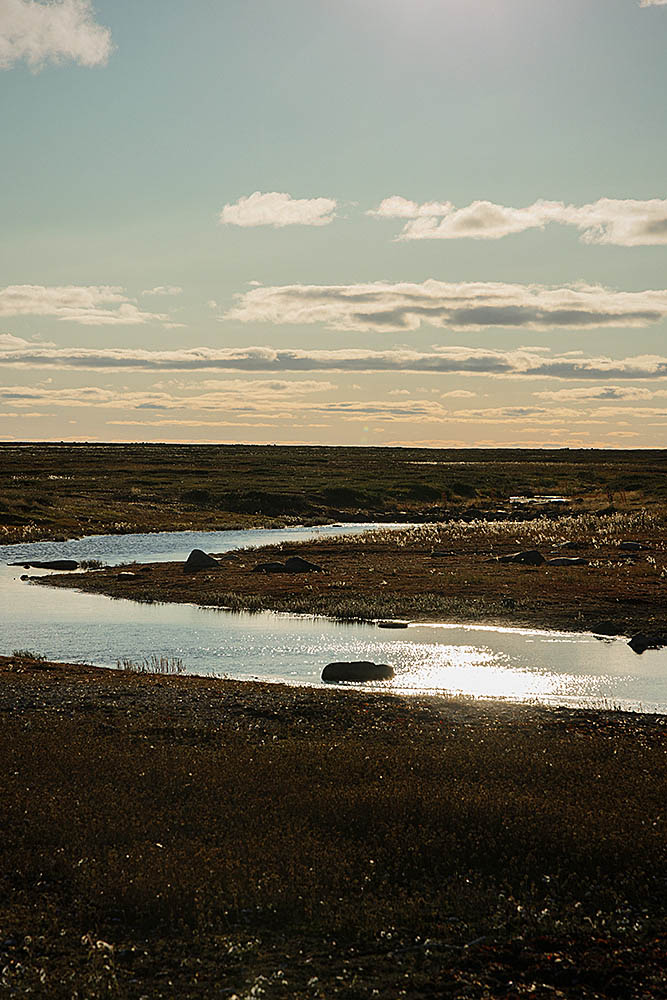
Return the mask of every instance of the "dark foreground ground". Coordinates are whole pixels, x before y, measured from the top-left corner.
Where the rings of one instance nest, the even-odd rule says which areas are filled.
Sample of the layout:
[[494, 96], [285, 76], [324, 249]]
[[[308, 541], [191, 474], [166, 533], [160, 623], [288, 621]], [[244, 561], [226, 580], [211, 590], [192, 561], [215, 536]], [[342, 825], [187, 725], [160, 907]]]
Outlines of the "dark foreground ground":
[[604, 509], [611, 504], [630, 510], [667, 503], [667, 451], [360, 448], [312, 447], [0, 443], [0, 544], [101, 533], [119, 533], [186, 529], [205, 530], [327, 521], [416, 521], [481, 516], [493, 518], [506, 516], [515, 496], [553, 495], [564, 498], [560, 508], [579, 511]]
[[0, 996], [63, 998], [387, 998], [658, 998], [667, 994], [667, 790], [665, 718], [380, 695], [116, 672], [12, 658], [0, 658]]

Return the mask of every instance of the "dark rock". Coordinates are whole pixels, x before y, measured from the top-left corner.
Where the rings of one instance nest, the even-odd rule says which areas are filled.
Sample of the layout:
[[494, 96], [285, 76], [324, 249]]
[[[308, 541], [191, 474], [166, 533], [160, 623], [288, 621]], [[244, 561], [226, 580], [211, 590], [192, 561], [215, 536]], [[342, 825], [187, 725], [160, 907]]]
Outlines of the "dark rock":
[[196, 572], [203, 569], [219, 568], [220, 563], [211, 556], [199, 549], [194, 549], [190, 554], [184, 566], [184, 573]]
[[336, 662], [328, 664], [322, 672], [322, 680], [326, 682], [362, 682], [388, 680], [394, 677], [394, 668], [385, 664], [378, 664], [368, 661], [351, 661], [349, 662]]
[[667, 645], [667, 634], [653, 634], [649, 635], [644, 633], [638, 633], [630, 639], [628, 644], [635, 653], [641, 654], [647, 650], [656, 649], [660, 649]]
[[644, 547], [641, 543], [634, 541], [623, 541], [619, 543], [619, 549], [622, 551], [634, 552], [638, 551], [642, 551]]
[[283, 563], [277, 561], [257, 564], [250, 572], [275, 573], [290, 573], [323, 572], [321, 567], [302, 558], [298, 557], [290, 557]]
[[254, 573], [283, 573], [287, 572], [285, 564], [278, 562], [267, 562], [258, 564], [250, 571]]
[[533, 566], [539, 566], [545, 563], [545, 559], [539, 551], [535, 550], [528, 550], [498, 557], [498, 561], [504, 563], [509, 563]]
[[385, 621], [377, 621], [377, 628], [388, 629], [407, 629], [409, 623], [404, 621], [392, 620]]
[[547, 560], [547, 565], [554, 566], [589, 566], [589, 561], [581, 557], [558, 557]]
[[33, 561], [26, 563], [13, 563], [9, 565], [20, 566], [26, 569], [32, 568], [70, 571], [78, 569], [80, 565], [75, 560], [61, 560]]
[[312, 572], [323, 572], [322, 567], [298, 556], [291, 556], [285, 562], [286, 571], [291, 573]]
[[613, 622], [609, 620], [605, 620], [596, 624], [592, 631], [594, 634], [609, 637], [617, 636], [621, 634], [617, 625]]

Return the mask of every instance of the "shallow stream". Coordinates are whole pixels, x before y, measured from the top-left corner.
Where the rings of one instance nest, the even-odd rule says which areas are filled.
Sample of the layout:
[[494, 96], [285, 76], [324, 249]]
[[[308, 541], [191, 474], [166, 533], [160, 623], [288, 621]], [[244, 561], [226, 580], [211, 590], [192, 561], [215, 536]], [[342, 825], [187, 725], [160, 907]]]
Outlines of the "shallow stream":
[[[374, 687], [413, 692], [435, 692], [573, 706], [618, 707], [630, 710], [667, 712], [667, 649], [635, 655], [623, 639], [601, 641], [590, 634], [416, 623], [401, 631], [380, 630], [375, 624], [344, 624], [322, 618], [271, 613], [236, 613], [176, 604], [145, 604], [35, 585], [19, 580], [25, 569], [0, 564], [0, 654], [26, 648], [55, 660], [114, 666], [123, 658], [138, 662], [156, 655], [182, 660], [186, 672], [319, 685], [322, 668], [332, 660], [371, 660], [395, 666], [395, 680]], [[4, 546], [0, 551], [0, 559], [9, 562], [63, 558], [101, 560], [107, 564], [184, 560], [194, 547], [215, 553], [250, 546], [361, 532], [374, 526], [368, 524], [233, 532], [177, 532], [115, 536], [92, 536], [77, 540]]]

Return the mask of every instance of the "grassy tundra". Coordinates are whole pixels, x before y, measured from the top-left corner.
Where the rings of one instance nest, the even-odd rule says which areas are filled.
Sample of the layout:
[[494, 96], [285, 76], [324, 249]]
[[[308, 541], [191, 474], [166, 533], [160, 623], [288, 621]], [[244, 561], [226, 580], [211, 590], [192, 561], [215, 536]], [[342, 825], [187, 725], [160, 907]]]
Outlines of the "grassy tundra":
[[0, 659], [0, 996], [64, 998], [333, 998], [511, 998], [663, 998], [666, 988], [667, 730], [662, 717], [337, 692], [48, 664], [15, 657]]
[[[667, 774], [665, 717], [293, 688], [157, 674], [159, 659], [116, 671], [47, 663], [19, 652], [0, 659], [0, 996], [78, 1000], [224, 997], [230, 1000], [406, 998], [645, 1000], [667, 996]], [[621, 631], [664, 629], [667, 543], [665, 452], [432, 452], [403, 450], [5, 445], [0, 496], [0, 531], [5, 542], [108, 531], [212, 528], [326, 519], [411, 519], [429, 522], [396, 534], [378, 531], [362, 538], [227, 553], [213, 570], [190, 575], [174, 564], [51, 577], [48, 582], [143, 600], [195, 601], [222, 606], [314, 611], [346, 617], [427, 617], [588, 628], [607, 618]], [[534, 567], [500, 563], [495, 557], [523, 548], [581, 556], [587, 565]], [[305, 575], [252, 573], [255, 562], [303, 554], [325, 570]], [[569, 497], [561, 504], [514, 503], [533, 494]], [[643, 545], [636, 553], [620, 549], [627, 537]]]
[[316, 447], [36, 444], [0, 444], [0, 544], [86, 534], [187, 529], [218, 529], [269, 524], [347, 520], [438, 520], [449, 517], [494, 515], [514, 496], [557, 495], [572, 499], [567, 506], [576, 511], [603, 509], [612, 503], [630, 510], [648, 506], [667, 506], [667, 451], [487, 450], [450, 450], [395, 448], [326, 448]]

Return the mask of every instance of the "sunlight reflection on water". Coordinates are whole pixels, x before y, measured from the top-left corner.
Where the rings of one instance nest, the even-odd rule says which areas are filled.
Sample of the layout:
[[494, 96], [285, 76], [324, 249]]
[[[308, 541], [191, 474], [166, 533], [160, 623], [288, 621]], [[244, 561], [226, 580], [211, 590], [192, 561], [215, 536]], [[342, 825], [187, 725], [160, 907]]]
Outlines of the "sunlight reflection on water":
[[[333, 660], [370, 660], [395, 666], [395, 680], [372, 687], [409, 693], [430, 692], [580, 706], [619, 706], [630, 710], [667, 711], [667, 650], [636, 656], [624, 640], [600, 641], [590, 634], [414, 622], [407, 630], [381, 630], [371, 623], [342, 623], [309, 616], [233, 613], [187, 605], [144, 604], [21, 583], [22, 568], [0, 567], [0, 653], [26, 647], [56, 660], [81, 661], [113, 666], [122, 657], [138, 661], [156, 655], [181, 658], [188, 672], [319, 685], [323, 667]], [[104, 558], [106, 562], [159, 559], [183, 559], [192, 546], [217, 551], [278, 540], [276, 531], [243, 533], [187, 534], [88, 539], [62, 544], [21, 546], [21, 552], [1, 552], [3, 558]], [[311, 529], [293, 529], [288, 536], [301, 538], [317, 533]], [[341, 529], [327, 528], [325, 534], [341, 533]]]

